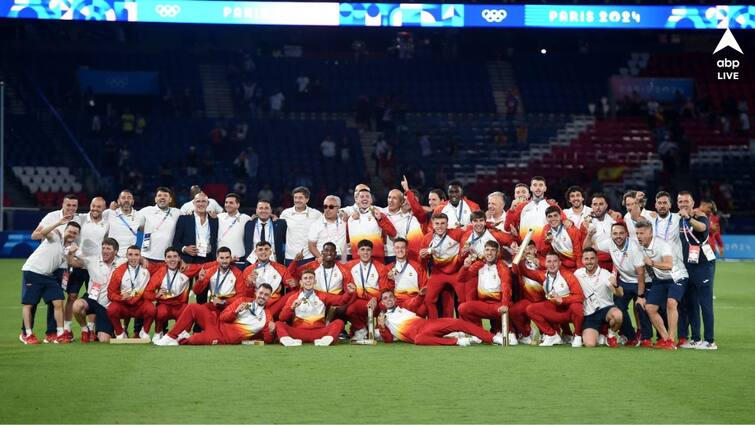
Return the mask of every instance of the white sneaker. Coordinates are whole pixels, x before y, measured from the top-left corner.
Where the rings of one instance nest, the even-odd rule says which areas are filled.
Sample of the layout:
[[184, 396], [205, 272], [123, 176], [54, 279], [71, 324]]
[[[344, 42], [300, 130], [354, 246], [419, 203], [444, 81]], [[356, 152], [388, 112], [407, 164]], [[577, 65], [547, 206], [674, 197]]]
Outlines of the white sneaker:
[[150, 339], [150, 337], [149, 333], [145, 332], [143, 328], [141, 331], [140, 329], [139, 337], [142, 339]]
[[597, 345], [606, 345], [607, 347], [607, 339], [605, 335], [601, 334], [600, 334], [598, 338]]
[[680, 348], [689, 349], [695, 349], [699, 347], [700, 344], [701, 346], [702, 341], [687, 340], [684, 344], [679, 345]]
[[127, 338], [127, 334], [124, 332], [116, 336], [116, 339], [122, 340]]
[[289, 347], [300, 346], [302, 345], [302, 341], [299, 339], [295, 339], [288, 336], [280, 337], [280, 341], [283, 346]]
[[518, 341], [519, 343], [525, 345], [531, 345], [533, 341], [532, 336], [530, 335], [522, 337]]
[[448, 334], [444, 335], [444, 338], [462, 338], [466, 337], [466, 334], [464, 332], [456, 331]]
[[518, 341], [515, 333], [510, 332], [509, 334], [508, 332], [508, 343], [511, 347], [512, 346], [518, 345], [519, 342]]
[[479, 338], [475, 336], [470, 336], [469, 339], [471, 344], [482, 344], [482, 340]]
[[190, 333], [186, 331], [182, 331], [178, 336], [178, 341], [179, 341], [190, 338], [191, 336], [191, 334]]
[[698, 344], [697, 344], [695, 348], [699, 350], [717, 350], [717, 344], [706, 341], [702, 341]]
[[471, 345], [471, 341], [470, 338], [464, 337], [460, 338], [457, 338], [457, 342], [456, 345], [464, 347], [469, 346]]
[[363, 328], [354, 332], [353, 340], [366, 340], [368, 335], [367, 329]]
[[564, 344], [568, 344], [572, 343], [573, 339], [574, 339], [574, 335], [567, 335], [569, 334], [562, 336], [562, 342], [560, 342]]
[[543, 340], [539, 345], [539, 346], [544, 347], [549, 347], [555, 345], [562, 344], [563, 342], [561, 336], [557, 333], [551, 336], [547, 335], [543, 336]]
[[578, 348], [583, 347], [583, 343], [582, 338], [581, 336], [574, 336], [573, 341], [572, 339], [571, 346], [574, 348]]
[[497, 333], [493, 338], [493, 344], [498, 345], [503, 345], [503, 338], [502, 333]]
[[154, 343], [155, 345], [160, 346], [178, 346], [179, 342], [168, 335], [167, 334], [162, 337], [162, 338], [155, 342]]
[[152, 338], [152, 342], [155, 343], [163, 337], [163, 332], [158, 332], [160, 333], [156, 333]]
[[314, 341], [314, 345], [317, 346], [327, 346], [331, 345], [334, 339], [332, 336], [327, 335], [323, 337], [315, 340]]

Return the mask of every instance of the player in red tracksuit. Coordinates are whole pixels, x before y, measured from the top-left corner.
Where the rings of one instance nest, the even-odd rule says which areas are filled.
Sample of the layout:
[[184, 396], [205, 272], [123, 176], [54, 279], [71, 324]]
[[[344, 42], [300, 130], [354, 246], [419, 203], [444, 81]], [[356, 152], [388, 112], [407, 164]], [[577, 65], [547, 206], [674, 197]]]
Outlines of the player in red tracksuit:
[[358, 257], [358, 243], [362, 240], [367, 240], [372, 241], [374, 248], [373, 256], [377, 262], [383, 263], [385, 255], [385, 243], [386, 237], [396, 237], [397, 233], [391, 221], [380, 209], [376, 208], [372, 205], [372, 196], [369, 189], [362, 189], [358, 193], [354, 210], [353, 211], [347, 222], [347, 237], [350, 243], [352, 258]]
[[311, 342], [319, 346], [328, 346], [335, 341], [345, 325], [339, 318], [325, 325], [325, 317], [328, 307], [332, 305], [349, 305], [355, 297], [356, 289], [353, 283], [349, 283], [346, 288], [346, 292], [340, 296], [314, 290], [315, 277], [313, 270], [305, 270], [300, 283], [301, 289], [295, 291], [287, 301], [280, 314], [280, 321], [276, 322], [276, 330], [280, 343], [285, 346], [298, 346], [305, 342]]
[[256, 262], [246, 267], [242, 275], [243, 280], [250, 288], [255, 288], [262, 283], [266, 283], [270, 285], [273, 291], [269, 301], [267, 302], [266, 307], [272, 316], [277, 319], [280, 311], [291, 293], [291, 291], [284, 295], [282, 294], [284, 285], [291, 290], [296, 289], [296, 282], [286, 267], [277, 262], [270, 261], [272, 251], [271, 244], [267, 241], [261, 241], [256, 244], [255, 253], [257, 258]]
[[311, 270], [315, 272], [315, 290], [337, 295], [341, 295], [345, 286], [351, 281], [351, 276], [350, 271], [346, 265], [337, 261], [337, 250], [335, 244], [331, 242], [326, 242], [321, 251], [322, 259], [309, 262], [298, 268], [296, 259], [289, 264], [288, 269], [289, 274], [296, 280], [300, 280], [304, 271]]
[[540, 236], [541, 229], [546, 224], [545, 211], [549, 206], [555, 206], [559, 205], [553, 199], [545, 199], [545, 194], [547, 190], [545, 178], [540, 176], [536, 176], [531, 179], [530, 191], [533, 197], [529, 200], [519, 202], [516, 207], [509, 208], [506, 214], [506, 224], [512, 231], [512, 236], [518, 236], [519, 241], [523, 239], [527, 233], [529, 229], [533, 229], [533, 238], [536, 239]]
[[[559, 256], [554, 252], [549, 252], [546, 256], [546, 272], [539, 271], [517, 266], [518, 270], [526, 277], [543, 283], [546, 300], [530, 304], [526, 309], [527, 314], [537, 325], [545, 336], [540, 346], [550, 346], [562, 343], [561, 336], [556, 332], [562, 324], [574, 323], [574, 335], [582, 335], [583, 305], [584, 297], [580, 283], [572, 273], [561, 267]], [[578, 345], [581, 346], [581, 337]]]
[[[448, 217], [442, 213], [433, 216], [433, 233], [426, 234], [423, 240], [423, 247], [420, 251], [420, 258], [424, 261], [430, 261], [430, 274], [427, 284], [428, 288], [425, 300], [429, 318], [438, 318], [439, 314], [437, 306], [437, 302], [444, 290], [449, 287], [456, 293], [459, 303], [463, 303], [465, 299], [465, 292], [463, 283], [458, 281], [457, 273], [460, 267], [459, 255], [460, 251], [460, 242], [464, 232], [463, 228], [448, 229]], [[449, 296], [443, 298], [442, 317], [453, 317], [453, 302]]]
[[423, 234], [432, 233], [432, 219], [433, 211], [446, 200], [445, 193], [440, 189], [434, 189], [429, 192], [428, 199], [429, 207], [423, 207], [419, 201], [419, 193], [414, 190], [410, 189], [408, 181], [404, 175], [401, 184], [406, 200], [410, 207], [414, 216], [420, 223]]
[[[209, 304], [192, 304], [187, 307], [178, 319], [173, 329], [160, 339], [153, 342], [159, 346], [173, 346], [181, 344], [194, 345], [239, 344], [245, 340], [264, 340], [267, 344], [274, 341], [275, 324], [272, 320], [272, 316], [266, 307], [272, 292], [271, 285], [262, 282], [258, 287], [254, 299], [242, 296], [236, 298], [218, 315], [213, 307]], [[198, 324], [203, 331], [189, 335], [188, 331], [194, 324]]]
[[169, 320], [178, 318], [188, 304], [190, 280], [202, 270], [204, 264], [187, 264], [182, 267], [180, 253], [176, 248], [170, 247], [164, 251], [165, 263], [151, 263], [154, 272], [151, 276], [147, 291], [150, 299], [156, 299], [156, 308], [155, 333], [153, 339], [158, 340], [162, 337]]
[[562, 267], [573, 273], [578, 268], [582, 266], [581, 261], [582, 247], [584, 236], [578, 227], [571, 225], [568, 229], [564, 226], [562, 217], [563, 213], [558, 206], [549, 206], [545, 211], [546, 220], [548, 224], [543, 227], [536, 239], [536, 243], [538, 250], [540, 256], [544, 256], [550, 251], [556, 252], [560, 258]]
[[368, 240], [363, 240], [358, 243], [358, 258], [348, 263], [347, 267], [350, 271], [350, 277], [356, 288], [356, 297], [345, 310], [345, 316], [351, 324], [351, 332], [355, 340], [363, 340], [367, 338], [367, 324], [368, 310], [375, 311], [382, 290], [393, 287], [393, 282], [387, 279], [388, 267], [372, 259], [373, 244]]
[[516, 240], [514, 237], [495, 228], [495, 224], [487, 221], [485, 213], [481, 211], [474, 211], [471, 215], [471, 226], [466, 230], [461, 239], [462, 247], [461, 252], [460, 261], [464, 261], [469, 254], [481, 259], [484, 254], [485, 245], [489, 241], [496, 241], [501, 246], [507, 246]]
[[[459, 313], [461, 318], [482, 327], [482, 319], [486, 318], [491, 320], [491, 332], [501, 331], [501, 315], [509, 310], [511, 305], [512, 297], [511, 279], [509, 270], [499, 259], [500, 247], [496, 241], [491, 240], [485, 243], [483, 262], [472, 256], [467, 257], [459, 273], [459, 280], [464, 282], [467, 292], [466, 301], [459, 306]], [[517, 340], [515, 334], [511, 333], [503, 337], [510, 337], [510, 344], [517, 345]]]
[[451, 181], [448, 187], [448, 201], [445, 201], [433, 210], [433, 216], [443, 213], [448, 219], [448, 228], [454, 228], [463, 227], [471, 223], [471, 214], [475, 211], [480, 211], [479, 205], [463, 196], [463, 185], [458, 181]]
[[[427, 279], [425, 268], [421, 266], [419, 262], [409, 259], [408, 248], [408, 240], [401, 238], [397, 238], [394, 242], [394, 249], [396, 256], [396, 261], [390, 266], [390, 270], [387, 275], [388, 280], [393, 282], [394, 292], [399, 306], [405, 308], [410, 303], [415, 303], [421, 290], [426, 287]], [[423, 301], [414, 311], [421, 317], [427, 316], [427, 309]]]
[[250, 297], [253, 293], [252, 287], [246, 284], [242, 276], [242, 272], [233, 264], [233, 260], [230, 249], [226, 247], [220, 247], [217, 252], [217, 259], [216, 263], [206, 266], [199, 272], [198, 277], [193, 289], [194, 294], [201, 294], [209, 287], [209, 299], [208, 305], [219, 313], [237, 297], [244, 296]]
[[519, 290], [520, 298], [513, 304], [509, 310], [510, 320], [515, 331], [520, 337], [517, 342], [528, 345], [532, 342], [533, 332], [531, 328], [531, 319], [527, 314], [527, 308], [530, 304], [545, 301], [545, 296], [542, 282], [523, 276], [519, 269], [525, 267], [531, 270], [545, 270], [537, 256], [537, 249], [534, 241], [531, 240], [525, 249], [525, 253], [523, 257], [523, 264], [518, 265], [514, 265], [515, 274]]
[[[500, 335], [495, 336], [481, 327], [460, 319], [451, 318], [429, 319], [424, 319], [417, 316], [414, 310], [422, 304], [424, 294], [424, 290], [420, 292], [419, 296], [403, 307], [398, 306], [396, 298], [392, 291], [386, 289], [381, 295], [381, 303], [383, 311], [378, 317], [378, 328], [384, 343], [392, 343], [395, 339], [418, 345], [453, 345], [466, 346], [476, 343], [491, 343], [502, 344], [502, 339]], [[458, 333], [470, 334], [472, 337], [462, 336]]]
[[113, 326], [117, 339], [123, 339], [127, 337], [121, 322], [121, 319], [140, 318], [145, 321], [139, 335], [142, 338], [149, 338], [149, 330], [156, 314], [155, 305], [145, 295], [150, 278], [146, 261], [142, 261], [140, 248], [132, 245], [127, 250], [127, 262], [116, 268], [112, 274], [107, 290], [110, 303], [107, 308], [107, 314]]

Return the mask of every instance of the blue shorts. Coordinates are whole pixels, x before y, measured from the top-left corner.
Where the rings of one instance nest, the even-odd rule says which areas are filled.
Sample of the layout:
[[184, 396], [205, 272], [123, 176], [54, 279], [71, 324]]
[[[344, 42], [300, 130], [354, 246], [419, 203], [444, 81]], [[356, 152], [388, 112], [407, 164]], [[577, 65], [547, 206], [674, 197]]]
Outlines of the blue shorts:
[[605, 319], [609, 311], [616, 306], [611, 305], [600, 309], [589, 315], [584, 316], [583, 329], [594, 329], [599, 331], [602, 324], [607, 323]]
[[96, 332], [101, 332], [106, 333], [113, 337], [115, 336], [113, 326], [108, 317], [106, 308], [96, 301], [86, 297], [82, 298], [87, 304], [87, 314], [95, 314], [95, 328]]
[[87, 270], [82, 268], [73, 268], [69, 275], [67, 287], [65, 291], [69, 294], [74, 294], [78, 295], [84, 283], [88, 283], [89, 279], [89, 274]]
[[687, 278], [675, 283], [672, 279], [664, 280], [653, 279], [651, 287], [646, 290], [646, 300], [648, 304], [659, 306], [665, 306], [668, 299], [672, 298], [679, 302], [680, 302], [685, 292], [687, 282]]
[[37, 305], [42, 298], [47, 303], [57, 300], [64, 300], [64, 294], [59, 280], [54, 276], [48, 276], [29, 271], [22, 271], [22, 286], [21, 303], [25, 305]]

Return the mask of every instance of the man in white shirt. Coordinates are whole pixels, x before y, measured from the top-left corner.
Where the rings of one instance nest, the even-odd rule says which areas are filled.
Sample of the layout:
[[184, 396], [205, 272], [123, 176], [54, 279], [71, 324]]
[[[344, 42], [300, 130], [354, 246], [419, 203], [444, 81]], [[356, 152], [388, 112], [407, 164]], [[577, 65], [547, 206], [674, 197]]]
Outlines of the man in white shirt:
[[103, 214], [109, 223], [109, 236], [117, 240], [119, 245], [119, 257], [125, 258], [127, 248], [132, 245], [136, 245], [138, 231], [144, 226], [144, 218], [141, 213], [133, 209], [134, 200], [133, 193], [129, 190], [122, 190], [119, 195], [117, 203], [118, 208], [114, 210], [108, 210]]
[[506, 223], [505, 198], [502, 192], [497, 191], [488, 195], [487, 199], [488, 203], [488, 207], [486, 213], [487, 222], [492, 223], [498, 230], [506, 232]]
[[567, 219], [571, 221], [577, 228], [580, 228], [585, 218], [590, 216], [592, 209], [584, 205], [585, 196], [584, 195], [584, 190], [579, 186], [570, 186], [566, 192], [566, 201], [572, 207], [564, 210]]
[[[591, 238], [593, 247], [604, 241], [610, 241], [611, 237], [611, 228], [614, 223], [621, 220], [620, 214], [609, 210], [606, 196], [601, 193], [595, 193], [592, 197], [591, 205], [592, 211], [590, 216], [584, 219], [583, 226], [587, 227], [587, 233], [585, 239]], [[611, 268], [612, 262], [610, 256], [606, 253], [599, 253], [598, 258], [600, 267], [607, 269]], [[582, 245], [585, 246], [584, 240]]]
[[612, 347], [618, 347], [618, 332], [621, 327], [623, 316], [621, 310], [614, 305], [614, 296], [623, 296], [623, 290], [618, 284], [615, 276], [605, 269], [598, 267], [597, 252], [592, 248], [585, 248], [582, 252], [582, 263], [584, 267], [577, 269], [574, 274], [579, 282], [584, 294], [583, 308], [584, 316], [582, 339], [584, 346], [593, 347], [597, 346], [601, 325], [608, 324], [608, 331], [607, 346]]
[[331, 160], [336, 157], [336, 147], [337, 149], [336, 143], [332, 140], [330, 136], [327, 136], [321, 143], [320, 147], [323, 158], [327, 160]]
[[643, 203], [642, 198], [638, 194], [642, 192], [632, 191], [628, 191], [623, 196], [623, 204], [627, 211], [623, 218], [627, 228], [629, 238], [636, 242], [637, 240], [635, 228], [634, 224], [641, 220], [651, 221], [653, 218], [650, 212], [642, 207]]
[[[180, 210], [181, 214], [185, 215], [193, 213], [195, 209], [195, 207], [193, 202], [197, 194], [201, 193], [202, 191], [201, 187], [197, 185], [193, 185], [190, 189], [190, 200], [181, 206]], [[208, 203], [207, 212], [214, 215], [219, 214], [224, 210], [215, 199], [208, 197]]]
[[142, 254], [149, 262], [149, 270], [152, 275], [164, 262], [164, 253], [166, 249], [172, 245], [177, 220], [181, 214], [177, 208], [169, 207], [173, 198], [173, 193], [169, 188], [163, 187], [156, 188], [155, 205], [144, 207], [140, 212], [144, 220], [144, 236], [142, 244]]
[[398, 189], [394, 189], [389, 192], [387, 200], [387, 206], [381, 209], [384, 214], [392, 223], [396, 231], [396, 236], [386, 238], [385, 253], [385, 264], [390, 264], [394, 262], [396, 256], [393, 245], [396, 238], [402, 238], [409, 241], [409, 247], [412, 258], [417, 258], [423, 236], [420, 223], [412, 213], [411, 209], [405, 207], [409, 207], [402, 192]]
[[[33, 333], [33, 312], [32, 307], [38, 304], [41, 298], [53, 306], [56, 325], [56, 336], [47, 342], [61, 343], [68, 343], [72, 341], [64, 335], [63, 320], [63, 290], [55, 274], [67, 254], [73, 254], [77, 248], [75, 242], [80, 232], [80, 225], [72, 221], [70, 216], [63, 216], [57, 221], [39, 230], [38, 234], [42, 236], [42, 242], [22, 266], [22, 287], [21, 302], [23, 306], [22, 313], [24, 329], [19, 338], [24, 344], [39, 344], [40, 342]], [[66, 225], [63, 234], [58, 229], [59, 225]]]
[[332, 195], [328, 195], [323, 202], [323, 217], [310, 227], [308, 235], [308, 246], [309, 250], [318, 261], [322, 261], [322, 250], [326, 242], [330, 242], [334, 244], [336, 248], [336, 256], [340, 257], [344, 254], [346, 243], [346, 224], [339, 216], [338, 212], [341, 206], [341, 201], [339, 197]]
[[241, 198], [235, 193], [226, 194], [225, 203], [225, 212], [218, 214], [218, 247], [226, 247], [230, 248], [237, 266], [243, 269], [244, 259], [246, 255], [243, 238], [244, 238], [244, 228], [246, 223], [251, 220], [250, 216], [239, 211]]
[[310, 228], [322, 219], [322, 213], [308, 206], [307, 204], [310, 198], [310, 192], [308, 188], [301, 186], [293, 189], [292, 194], [294, 206], [284, 210], [281, 214], [280, 219], [285, 220], [287, 226], [285, 242], [285, 265], [290, 264], [299, 253], [303, 252], [303, 258], [297, 264], [302, 265], [314, 259], [314, 255], [309, 250], [308, 245], [308, 236]]

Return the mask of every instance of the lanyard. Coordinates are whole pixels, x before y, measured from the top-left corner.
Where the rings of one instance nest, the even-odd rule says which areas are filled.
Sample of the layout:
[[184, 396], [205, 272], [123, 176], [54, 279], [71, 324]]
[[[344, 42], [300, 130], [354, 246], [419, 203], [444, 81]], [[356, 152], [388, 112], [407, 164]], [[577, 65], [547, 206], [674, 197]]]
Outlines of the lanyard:
[[135, 237], [137, 236], [137, 232], [133, 230], [126, 220], [125, 218], [124, 220], [123, 214], [119, 214], [117, 215], [123, 223]]
[[366, 278], [363, 272], [363, 268], [361, 262], [360, 263], [360, 277], [362, 286], [364, 291], [366, 292], [366, 279], [368, 279], [373, 265], [371, 261], [367, 270], [367, 273]]
[[225, 273], [222, 280], [220, 280], [220, 269], [218, 269], [217, 273], [217, 277], [215, 283], [215, 287], [213, 292], [215, 296], [219, 296], [220, 294], [220, 290], [227, 277], [230, 272], [230, 267]]
[[335, 270], [336, 266], [334, 264], [330, 271], [330, 275], [329, 279], [325, 272], [325, 268], [323, 265], [322, 270], [325, 287], [326, 292], [329, 292], [329, 286], [333, 279], [333, 274]]
[[443, 236], [436, 245], [431, 248], [435, 249], [438, 249], [441, 245], [447, 236], [447, 233], [443, 235]]
[[460, 224], [462, 220], [462, 219], [464, 203], [463, 199], [460, 199], [459, 202], [459, 206], [455, 209], [457, 209], [457, 220]]
[[170, 215], [171, 211], [169, 207], [168, 209], [160, 222], [154, 229], [153, 232], [157, 232], [166, 220]]
[[[395, 269], [397, 273], [397, 274], [394, 279], [394, 282], [397, 283], [400, 281], [401, 277], [408, 265], [409, 264], [408, 261], [404, 261], [404, 265], [403, 266], [399, 271], [398, 268]], [[396, 262], [396, 265], [398, 265], [398, 259]]]
[[627, 252], [629, 244], [629, 239], [627, 238], [625, 242], [625, 245], [622, 251], [621, 257], [621, 261], [619, 263], [618, 268], [621, 268], [623, 264], [623, 263], [627, 256]]
[[302, 299], [302, 303], [307, 304], [309, 299], [315, 292], [314, 290], [305, 291], [301, 293], [305, 296]]
[[473, 231], [472, 235], [471, 235], [470, 246], [473, 246], [478, 241], [485, 235], [485, 230], [483, 230], [482, 234], [475, 238], [475, 232]]
[[[673, 217], [671, 213], [669, 213], [669, 217], [667, 223], [666, 221], [667, 224], [663, 237], [664, 240], [668, 240], [668, 233], [671, 222]], [[655, 220], [656, 233], [657, 231], [658, 232], [659, 226], [659, 217], [657, 216]], [[659, 232], [655, 235], [657, 236], [661, 236]]]
[[225, 237], [226, 235], [240, 219], [240, 213], [239, 216], [237, 216], [231, 224], [223, 233], [221, 237], [221, 239]]
[[169, 268], [166, 272], [166, 278], [167, 288], [168, 292], [171, 292], [171, 289], [174, 281], [179, 272], [177, 268], [174, 272], [174, 274], [172, 278], [168, 279], [168, 277], [170, 274], [170, 270]]
[[546, 273], [545, 290], [546, 294], [552, 291], [553, 289], [558, 275], [554, 277], [552, 281], [550, 279], [550, 273]]
[[258, 303], [257, 302], [253, 302], [249, 304], [252, 306], [246, 309], [251, 313], [251, 315], [256, 318], [257, 316], [257, 307]]
[[688, 244], [689, 246], [690, 242], [688, 235], [689, 234], [695, 242], [699, 245], [702, 243], [696, 237], [693, 232], [693, 229], [688, 225], [688, 221], [686, 220], [682, 220], [683, 233]]
[[561, 224], [556, 232], [554, 236], [554, 238], [558, 236], [562, 232], [564, 228], [563, 224]]
[[407, 214], [407, 222], [405, 228], [405, 232], [404, 237], [407, 238], [409, 233], [410, 228], [412, 221], [413, 215]]
[[135, 289], [135, 279], [137, 279], [139, 275], [140, 269], [140, 265], [135, 268], [135, 270], [133, 274], [131, 273], [131, 269], [129, 266], [128, 269], [130, 279], [130, 283], [132, 291]]

